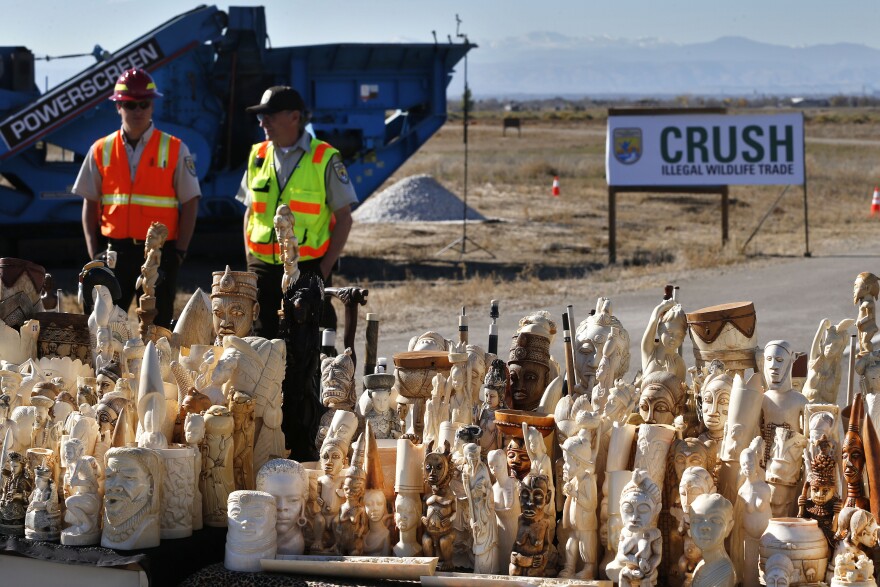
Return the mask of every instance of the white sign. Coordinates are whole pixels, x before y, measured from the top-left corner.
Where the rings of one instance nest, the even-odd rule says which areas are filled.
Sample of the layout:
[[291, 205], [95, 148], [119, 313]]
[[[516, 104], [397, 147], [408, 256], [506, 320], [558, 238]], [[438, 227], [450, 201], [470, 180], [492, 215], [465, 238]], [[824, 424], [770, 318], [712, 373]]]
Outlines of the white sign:
[[724, 185], [796, 185], [804, 183], [804, 144], [803, 117], [801, 113], [770, 115], [723, 115], [701, 114], [617, 115], [609, 116], [606, 147], [606, 174], [609, 186], [701, 186]]

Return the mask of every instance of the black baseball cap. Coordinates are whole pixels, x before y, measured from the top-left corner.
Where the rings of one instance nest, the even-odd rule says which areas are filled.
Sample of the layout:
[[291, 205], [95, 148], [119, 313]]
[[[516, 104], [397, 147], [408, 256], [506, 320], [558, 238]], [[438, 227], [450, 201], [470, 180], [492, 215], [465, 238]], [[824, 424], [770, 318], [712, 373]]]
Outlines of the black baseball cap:
[[288, 110], [305, 111], [305, 104], [303, 98], [296, 90], [288, 86], [272, 86], [263, 93], [260, 104], [246, 108], [246, 112], [255, 114], [266, 113], [270, 114]]

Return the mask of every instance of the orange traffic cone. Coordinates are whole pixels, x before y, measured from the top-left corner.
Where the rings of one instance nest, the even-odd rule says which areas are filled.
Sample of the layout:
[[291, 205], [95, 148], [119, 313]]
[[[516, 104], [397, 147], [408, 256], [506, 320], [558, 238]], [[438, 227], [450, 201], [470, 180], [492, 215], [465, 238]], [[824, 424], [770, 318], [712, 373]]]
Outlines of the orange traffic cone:
[[[552, 184], [552, 188], [551, 192], [553, 197], [559, 197], [560, 195], [559, 180], [558, 176], [554, 176], [554, 179]], [[877, 193], [875, 191], [875, 196]], [[880, 201], [877, 202], [880, 203]], [[877, 209], [880, 210], [880, 208]]]
[[871, 215], [873, 216], [880, 213], [880, 187], [875, 187], [873, 194], [871, 206]]

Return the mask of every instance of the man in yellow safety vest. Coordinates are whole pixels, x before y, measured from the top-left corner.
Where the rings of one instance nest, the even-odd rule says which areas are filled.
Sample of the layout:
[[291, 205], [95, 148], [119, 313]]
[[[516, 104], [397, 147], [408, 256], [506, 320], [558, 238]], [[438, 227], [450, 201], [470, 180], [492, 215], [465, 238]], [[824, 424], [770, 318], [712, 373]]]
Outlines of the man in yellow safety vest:
[[[278, 334], [278, 314], [282, 297], [281, 284], [283, 270], [278, 239], [274, 231], [273, 218], [279, 204], [288, 204], [294, 216], [294, 231], [299, 244], [300, 260], [298, 266], [302, 272], [312, 272], [322, 277], [326, 286], [331, 285], [331, 275], [344, 248], [352, 225], [351, 207], [357, 200], [352, 184], [338, 151], [328, 144], [313, 137], [304, 129], [307, 121], [305, 104], [298, 91], [286, 86], [274, 86], [265, 91], [259, 105], [247, 108], [248, 112], [256, 114], [267, 140], [252, 147], [248, 160], [248, 167], [236, 198], [246, 206], [244, 218], [244, 239], [248, 270], [257, 274], [260, 312], [255, 331], [257, 335], [275, 339]], [[322, 325], [335, 327], [336, 318], [330, 303], [325, 303]]]

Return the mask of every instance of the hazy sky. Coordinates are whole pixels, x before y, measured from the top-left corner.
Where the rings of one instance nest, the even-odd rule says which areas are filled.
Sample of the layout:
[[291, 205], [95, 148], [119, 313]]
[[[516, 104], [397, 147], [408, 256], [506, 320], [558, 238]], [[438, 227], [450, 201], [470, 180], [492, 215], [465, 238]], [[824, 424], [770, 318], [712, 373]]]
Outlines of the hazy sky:
[[[729, 35], [746, 37], [757, 41], [793, 46], [848, 42], [880, 48], [880, 3], [876, 0], [848, 0], [838, 3], [821, 0], [740, 0], [720, 2], [716, 0], [557, 0], [553, 2], [513, 0], [335, 0], [329, 3], [286, 0], [265, 0], [261, 2], [240, 1], [234, 5], [265, 5], [270, 39], [274, 46], [343, 42], [430, 42], [433, 29], [441, 40], [455, 33], [455, 13], [463, 19], [462, 29], [475, 44], [536, 31], [551, 31], [574, 37], [605, 36], [628, 39], [652, 37], [679, 43], [703, 42]], [[37, 56], [90, 52], [96, 43], [112, 53], [145, 32], [197, 4], [165, 0], [0, 0], [0, 45], [25, 45]], [[59, 83], [62, 73], [72, 74], [94, 62], [89, 58], [52, 63], [38, 62], [38, 82], [42, 87], [45, 74], [50, 74], [50, 86]], [[480, 59], [478, 49], [470, 59]], [[223, 10], [228, 4], [217, 4]]]

